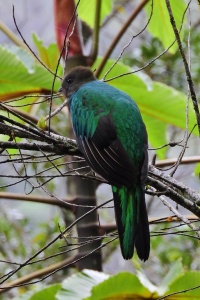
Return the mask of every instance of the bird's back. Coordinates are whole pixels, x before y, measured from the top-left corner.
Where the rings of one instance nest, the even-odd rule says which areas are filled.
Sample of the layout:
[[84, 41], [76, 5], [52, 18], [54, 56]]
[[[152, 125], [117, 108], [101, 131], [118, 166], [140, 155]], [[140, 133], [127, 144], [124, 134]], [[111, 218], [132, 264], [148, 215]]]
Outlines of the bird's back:
[[94, 133], [98, 125], [100, 118], [104, 116], [110, 116], [115, 127], [118, 138], [133, 162], [140, 162], [143, 156], [142, 150], [147, 143], [147, 138], [146, 129], [141, 117], [140, 112], [135, 102], [128, 95], [117, 89], [101, 81], [94, 81], [82, 85], [78, 91], [73, 96], [70, 105], [70, 110], [71, 112], [73, 125], [76, 133], [79, 135], [93, 136]]

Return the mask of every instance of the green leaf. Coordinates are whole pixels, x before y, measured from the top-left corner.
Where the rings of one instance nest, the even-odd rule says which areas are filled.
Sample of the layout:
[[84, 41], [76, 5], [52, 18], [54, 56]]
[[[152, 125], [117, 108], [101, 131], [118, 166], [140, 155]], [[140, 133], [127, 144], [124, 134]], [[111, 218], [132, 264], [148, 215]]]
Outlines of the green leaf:
[[[92, 28], [94, 27], [95, 14], [96, 6], [96, 1], [80, 1], [78, 8], [78, 16], [84, 21]], [[111, 0], [101, 1], [100, 25], [104, 19], [111, 11], [113, 1]], [[79, 0], [76, 0], [76, 4], [78, 1]]]
[[118, 275], [112, 276], [108, 279], [93, 288], [91, 292], [91, 296], [85, 299], [86, 300], [90, 300], [111, 299], [138, 299], [141, 297], [147, 298], [149, 297], [150, 298], [152, 294], [149, 290], [149, 289], [142, 285], [136, 275], [129, 273], [119, 273]]
[[34, 57], [24, 49], [16, 46], [17, 45], [10, 44], [12, 45], [8, 44], [10, 45], [4, 45], [5, 48], [16, 56], [23, 64], [26, 68], [28, 72], [30, 74], [34, 72], [35, 62]]
[[[47, 47], [45, 47], [43, 42], [36, 34], [32, 34], [32, 36], [34, 43], [37, 48], [39, 55], [40, 60], [50, 69], [53, 71], [55, 71], [57, 66], [58, 60], [60, 55], [57, 44], [51, 44]], [[59, 66], [58, 73], [56, 74], [61, 75], [62, 73], [62, 68], [60, 64]]]
[[[197, 300], [199, 299], [200, 291], [200, 272], [196, 271], [187, 271], [189, 272], [185, 272], [183, 276], [180, 277], [172, 283], [166, 295], [169, 294], [183, 291], [182, 293], [177, 294], [170, 297], [167, 299], [177, 299], [186, 300], [188, 299]], [[184, 292], [184, 291], [188, 289], [192, 289], [190, 291], [186, 292]], [[198, 287], [195, 289], [193, 288]]]
[[[175, 37], [173, 29], [171, 25], [168, 11], [166, 6], [166, 2], [164, 1], [153, 1], [153, 14], [149, 24], [147, 28], [152, 35], [160, 40], [165, 48], [168, 48], [172, 43], [175, 39]], [[170, 1], [170, 3], [178, 31], [181, 27], [183, 15], [186, 9], [186, 4], [184, 0], [178, 0], [178, 4], [177, 5], [177, 1]], [[146, 4], [145, 8], [148, 17], [149, 19], [150, 15], [152, 9], [151, 5], [151, 1], [150, 1]], [[175, 43], [169, 50], [172, 54], [176, 52], [177, 48], [177, 43]], [[180, 35], [182, 38], [183, 34], [183, 30], [182, 28]], [[184, 19], [183, 24], [186, 23]]]
[[42, 290], [37, 292], [28, 299], [29, 300], [42, 300], [46, 299], [51, 300], [55, 300], [56, 293], [60, 290], [61, 286], [61, 284], [55, 284], [48, 286]]
[[72, 300], [81, 300], [84, 298], [89, 296], [91, 291], [92, 287], [98, 284], [103, 281], [109, 277], [109, 275], [104, 274], [104, 273], [86, 269], [81, 272], [80, 272], [69, 277], [63, 281], [62, 285], [62, 289], [57, 293], [56, 298], [56, 299], [61, 300], [69, 299]]
[[199, 177], [200, 177], [200, 163], [197, 163], [194, 169], [194, 174]]
[[[31, 73], [29, 65], [32, 57], [27, 51], [23, 50], [18, 52], [13, 53], [13, 49], [7, 49], [6, 47], [0, 46], [0, 83], [1, 87], [0, 92], [0, 100], [4, 100], [14, 98], [32, 93], [40, 93], [44, 91], [51, 91], [53, 79], [53, 75], [50, 73], [43, 67], [39, 64], [35, 63], [34, 65], [31, 65]], [[60, 80], [56, 79], [54, 89], [56, 92], [60, 86]], [[25, 58], [26, 59], [22, 60], [22, 52]], [[25, 62], [29, 61], [29, 63]]]
[[40, 285], [34, 286], [34, 290], [32, 290], [32, 289], [26, 292], [27, 293], [20, 294], [20, 296], [14, 298], [14, 300], [42, 300], [46, 299], [51, 300], [55, 300], [56, 298], [55, 299], [56, 294], [61, 287], [61, 284], [53, 284], [46, 287], [44, 287], [39, 284]]
[[[130, 95], [135, 101], [139, 107], [146, 125], [150, 144], [153, 147], [157, 147], [167, 143], [166, 136], [166, 129], [169, 123], [170, 124], [184, 130], [186, 126], [186, 96], [173, 88], [161, 83], [152, 81], [148, 77], [148, 80], [135, 74], [131, 74], [108, 81], [108, 83]], [[106, 79], [110, 79], [116, 76], [132, 71], [131, 69], [123, 64], [118, 63], [109, 73]], [[196, 124], [196, 117], [191, 103], [189, 107], [189, 130], [192, 130], [194, 125]], [[111, 67], [114, 61], [110, 60], [109, 59], [101, 74], [102, 77], [107, 70]], [[159, 158], [164, 158], [166, 148], [157, 151]], [[92, 69], [98, 68], [101, 59], [98, 59], [92, 67]], [[197, 130], [193, 130], [193, 134], [199, 135], [198, 134]]]

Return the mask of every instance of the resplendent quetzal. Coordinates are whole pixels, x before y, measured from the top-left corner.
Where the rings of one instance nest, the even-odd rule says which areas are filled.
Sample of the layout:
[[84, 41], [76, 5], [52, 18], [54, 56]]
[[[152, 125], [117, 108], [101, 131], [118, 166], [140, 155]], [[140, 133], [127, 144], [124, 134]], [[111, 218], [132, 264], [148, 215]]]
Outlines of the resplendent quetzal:
[[[101, 81], [97, 80], [91, 70], [85, 67], [76, 67], [69, 72], [65, 77], [63, 81], [61, 90], [63, 94], [68, 100], [68, 105], [71, 117], [73, 127], [76, 137], [78, 146], [89, 166], [111, 184], [113, 193], [116, 219], [119, 235], [121, 250], [124, 259], [130, 259], [133, 255], [135, 246], [140, 259], [144, 261], [148, 259], [150, 250], [150, 239], [148, 219], [145, 202], [144, 185], [147, 177], [148, 165], [148, 156], [147, 149], [148, 145], [146, 129], [139, 110], [135, 102], [125, 93]], [[130, 85], [130, 89], [135, 87]]]

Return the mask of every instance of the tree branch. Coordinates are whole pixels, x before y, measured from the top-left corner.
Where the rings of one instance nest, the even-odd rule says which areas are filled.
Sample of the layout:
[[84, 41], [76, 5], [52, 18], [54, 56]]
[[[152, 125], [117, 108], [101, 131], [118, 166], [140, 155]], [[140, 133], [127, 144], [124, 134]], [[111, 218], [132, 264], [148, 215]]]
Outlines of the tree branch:
[[23, 129], [18, 128], [14, 126], [8, 125], [4, 123], [0, 122], [0, 134], [10, 136], [16, 137], [29, 139], [33, 139], [37, 141], [44, 141], [44, 139], [37, 135], [27, 131]]
[[189, 210], [197, 216], [200, 217], [200, 209], [197, 205], [197, 203], [200, 203], [200, 195], [196, 192], [175, 179], [168, 175], [164, 175], [161, 171], [157, 170], [154, 166], [150, 165], [149, 168], [149, 176], [148, 178], [149, 184], [164, 194], [169, 197], [177, 203]]
[[79, 150], [77, 149], [75, 149], [69, 145], [66, 145], [57, 143], [56, 145], [50, 144], [44, 144], [28, 143], [24, 143], [6, 142], [0, 142], [0, 148], [3, 149], [16, 149], [32, 151], [39, 151], [41, 150], [48, 153], [53, 153], [59, 155], [64, 155], [62, 154], [71, 155], [75, 155], [82, 156]]
[[[165, 167], [173, 165], [177, 162], [177, 158], [172, 158], [168, 159], [160, 160], [156, 161], [155, 166], [158, 167]], [[190, 157], [183, 157], [180, 163], [181, 164], [194, 164], [200, 162], [200, 156], [192, 156]]]
[[33, 280], [33, 279], [40, 278], [53, 272], [58, 269], [60, 269], [67, 265], [70, 265], [72, 268], [74, 265], [74, 263], [76, 256], [72, 256], [72, 257], [66, 259], [61, 261], [61, 262], [56, 263], [42, 269], [29, 274], [10, 282], [5, 284], [1, 287], [0, 288], [0, 294], [7, 292], [10, 289], [14, 287], [16, 287], [24, 285], [29, 282]]
[[[2, 192], [0, 192], [0, 199], [19, 200], [23, 200], [33, 202], [41, 203], [45, 204], [56, 205], [60, 207], [63, 207], [68, 209], [72, 209], [72, 205], [68, 204], [70, 202], [72, 203], [76, 201], [77, 197], [66, 198], [61, 201], [53, 197], [49, 197], [33, 195], [28, 195], [16, 193]], [[64, 203], [65, 201], [66, 203]]]

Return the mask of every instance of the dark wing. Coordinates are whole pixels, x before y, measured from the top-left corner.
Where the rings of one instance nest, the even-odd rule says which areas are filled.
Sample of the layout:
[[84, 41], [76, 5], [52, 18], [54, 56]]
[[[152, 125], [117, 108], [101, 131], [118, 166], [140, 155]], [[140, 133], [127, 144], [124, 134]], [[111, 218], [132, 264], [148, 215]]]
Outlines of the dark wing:
[[147, 179], [148, 173], [149, 164], [148, 161], [148, 138], [146, 128], [144, 124], [144, 138], [143, 151], [144, 155], [143, 156], [143, 160], [141, 170], [140, 181], [141, 179], [142, 186], [144, 186]]
[[116, 130], [110, 115], [106, 115], [101, 117], [97, 127], [94, 134], [90, 139], [85, 136], [77, 136], [78, 145], [88, 163], [93, 170], [100, 175], [109, 182], [109, 183], [118, 187], [123, 186], [132, 186], [137, 180], [139, 171], [134, 166], [120, 141], [117, 136]]

